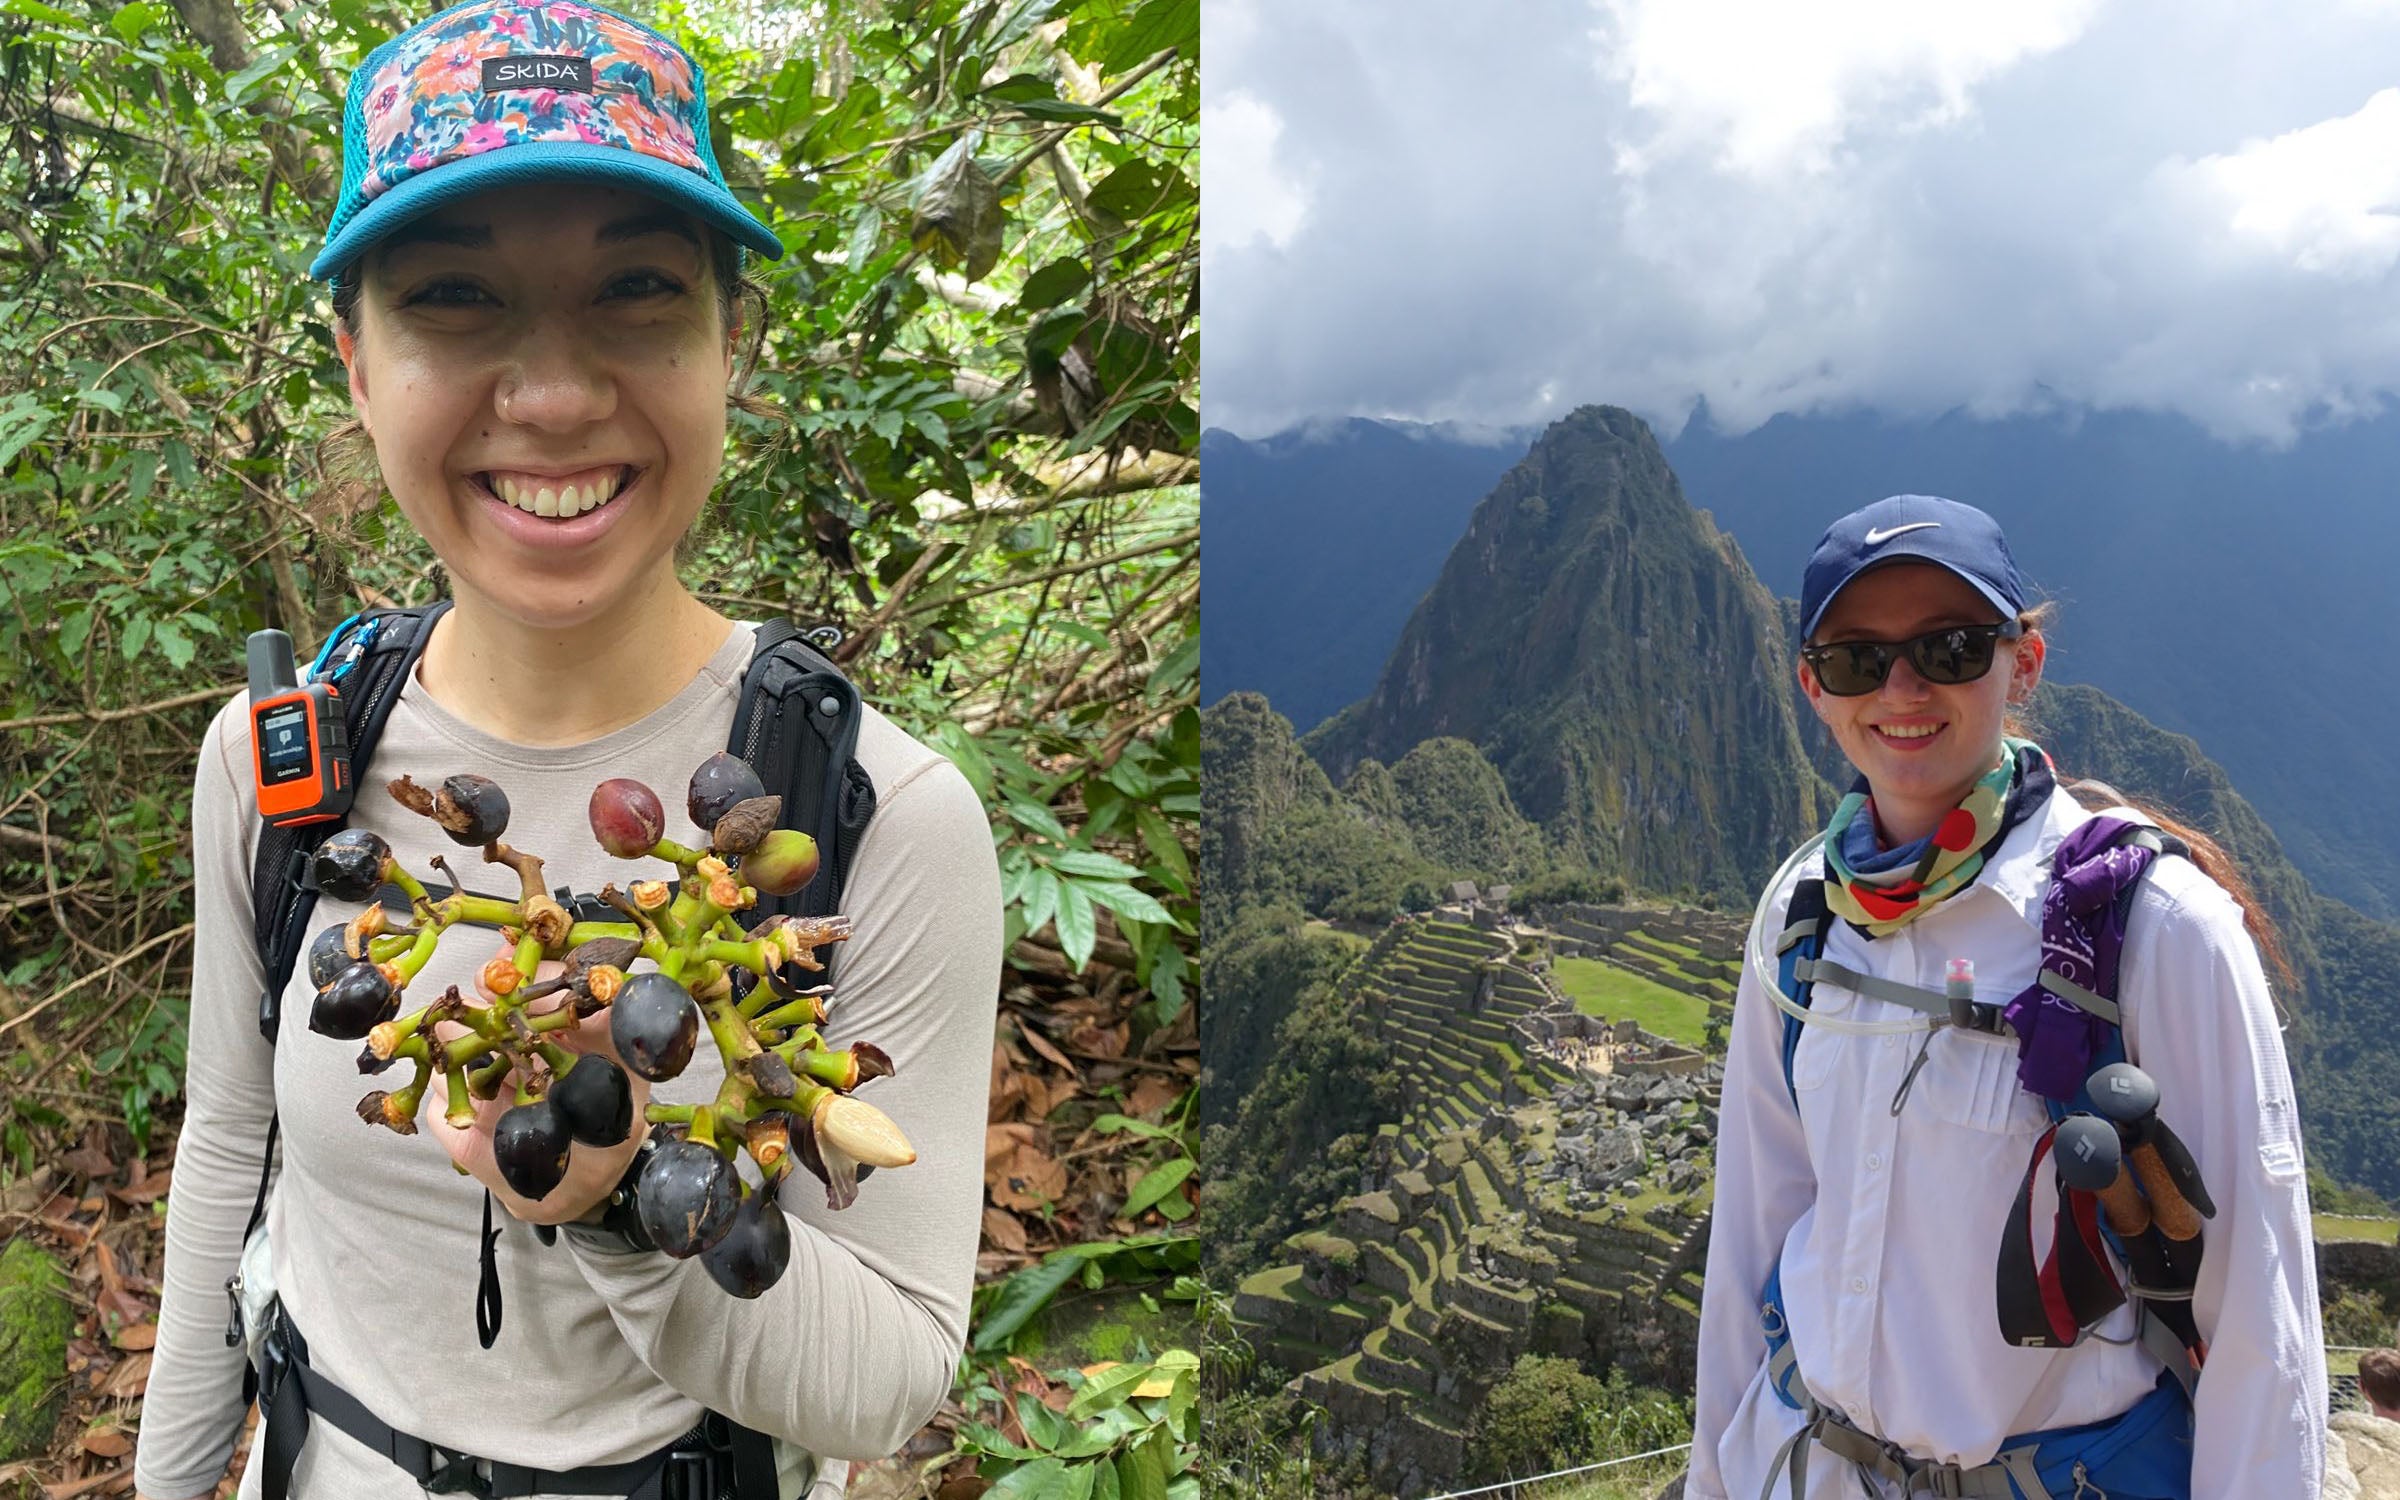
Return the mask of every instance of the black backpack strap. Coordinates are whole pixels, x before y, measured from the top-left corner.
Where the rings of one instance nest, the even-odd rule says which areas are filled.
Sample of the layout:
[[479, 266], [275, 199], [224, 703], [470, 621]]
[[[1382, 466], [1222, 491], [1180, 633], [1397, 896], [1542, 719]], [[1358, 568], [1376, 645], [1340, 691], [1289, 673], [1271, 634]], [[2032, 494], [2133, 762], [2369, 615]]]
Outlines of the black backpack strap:
[[[297, 960], [317, 894], [304, 880], [308, 860], [323, 839], [349, 826], [347, 817], [287, 829], [262, 822], [254, 864], [253, 898], [256, 945], [265, 971], [259, 1011], [260, 1030], [271, 1044], [278, 1038], [281, 996]], [[372, 644], [357, 661], [341, 691], [353, 783], [363, 784], [364, 773], [398, 693], [430, 638], [432, 624], [451, 606], [447, 598], [421, 608], [373, 612], [359, 617], [362, 629], [370, 621], [376, 629]]]
[[[810, 833], [819, 846], [820, 868], [817, 878], [789, 897], [760, 896], [758, 915], [824, 916], [837, 911], [853, 857], [876, 807], [875, 789], [855, 755], [863, 704], [855, 687], [833, 662], [804, 639], [788, 619], [774, 619], [758, 625], [727, 749], [754, 767], [766, 787], [784, 798], [779, 824]], [[827, 945], [816, 953], [830, 977], [835, 945]]]

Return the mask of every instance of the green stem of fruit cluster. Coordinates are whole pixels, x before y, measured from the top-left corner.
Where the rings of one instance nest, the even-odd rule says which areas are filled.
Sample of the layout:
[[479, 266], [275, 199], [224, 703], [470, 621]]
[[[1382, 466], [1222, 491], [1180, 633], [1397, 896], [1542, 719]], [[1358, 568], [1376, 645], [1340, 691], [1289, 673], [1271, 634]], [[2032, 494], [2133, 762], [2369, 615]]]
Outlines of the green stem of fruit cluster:
[[661, 837], [650, 851], [653, 857], [676, 864], [687, 877], [707, 851], [691, 849], [677, 842]]
[[806, 996], [765, 1011], [752, 1017], [750, 1022], [754, 1028], [779, 1030], [797, 1025], [812, 1029], [816, 1019], [818, 997]]
[[432, 1072], [430, 1053], [421, 1039], [412, 1039], [413, 1046], [406, 1046], [395, 1053], [395, 1058], [405, 1057], [414, 1063], [412, 1082], [394, 1096], [404, 1103], [409, 1114], [413, 1116], [421, 1105], [424, 1093]]
[[397, 886], [409, 897], [413, 906], [429, 901], [428, 894], [424, 886], [394, 858], [387, 861], [383, 873], [386, 880]]
[[769, 960], [766, 942], [762, 939], [739, 941], [719, 940], [708, 941], [699, 951], [701, 957], [725, 965], [742, 967], [763, 978], [767, 971]]
[[804, 1119], [811, 1118], [819, 1102], [836, 1090], [804, 1078], [797, 1083], [791, 1098], [760, 1098], [755, 1101], [761, 1112], [772, 1111], [785, 1112]]
[[496, 898], [455, 893], [440, 904], [453, 907], [454, 913], [450, 920], [454, 922], [469, 921], [492, 926], [521, 926], [523, 919], [517, 904]]
[[368, 945], [368, 957], [377, 964], [393, 961], [411, 949], [417, 938], [413, 934], [387, 933], [370, 939]]
[[439, 926], [430, 926], [420, 930], [413, 940], [409, 949], [393, 962], [401, 974], [403, 985], [414, 978], [434, 955], [442, 930]]
[[570, 950], [586, 942], [603, 937], [641, 940], [645, 935], [636, 924], [628, 922], [600, 921], [577, 921], [571, 925], [566, 944]]
[[677, 1105], [651, 1101], [645, 1108], [645, 1117], [652, 1125], [691, 1125], [698, 1106]]
[[508, 1073], [514, 1066], [514, 1060], [504, 1054], [495, 1054], [494, 1061], [481, 1068], [472, 1070], [468, 1075], [469, 1090], [481, 1099], [494, 1097]]
[[514, 958], [515, 966], [523, 979], [529, 981], [533, 978], [543, 957], [543, 946], [539, 939], [527, 932], [517, 942]]
[[712, 1149], [720, 1149], [715, 1135], [716, 1111], [709, 1106], [699, 1106], [694, 1109], [687, 1138]]
[[447, 1092], [446, 1121], [452, 1128], [464, 1130], [472, 1127], [475, 1122], [476, 1112], [465, 1068], [454, 1063], [446, 1072]]

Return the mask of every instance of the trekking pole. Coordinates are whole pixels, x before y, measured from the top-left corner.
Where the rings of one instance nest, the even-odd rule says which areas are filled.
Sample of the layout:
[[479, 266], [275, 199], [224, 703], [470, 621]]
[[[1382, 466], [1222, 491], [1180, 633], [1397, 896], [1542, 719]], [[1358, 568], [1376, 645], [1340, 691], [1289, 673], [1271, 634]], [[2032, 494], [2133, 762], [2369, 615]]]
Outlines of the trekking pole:
[[2116, 1063], [2095, 1072], [2087, 1085], [2097, 1111], [2117, 1126], [2134, 1176], [2138, 1179], [2160, 1233], [2173, 1241], [2192, 1241], [2200, 1235], [2202, 1218], [2212, 1218], [2215, 1210], [2187, 1148], [2157, 1114], [2158, 1087], [2148, 1073], [2129, 1063]]

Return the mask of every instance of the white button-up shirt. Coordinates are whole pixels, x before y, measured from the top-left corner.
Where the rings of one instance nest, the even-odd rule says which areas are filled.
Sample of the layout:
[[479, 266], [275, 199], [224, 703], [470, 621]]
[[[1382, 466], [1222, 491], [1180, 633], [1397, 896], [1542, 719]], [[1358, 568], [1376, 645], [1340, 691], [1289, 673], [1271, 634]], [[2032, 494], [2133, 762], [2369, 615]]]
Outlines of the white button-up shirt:
[[[2119, 1308], [2072, 1349], [2013, 1348], [1999, 1334], [1994, 1283], [2004, 1223], [2048, 1113], [2018, 1082], [2015, 1040], [1946, 1028], [1935, 1032], [1899, 1115], [1890, 1108], [1925, 1036], [1857, 1036], [1804, 1027], [1788, 1091], [1780, 1059], [1784, 1019], [1746, 963], [1729, 1042], [1698, 1359], [1695, 1443], [1686, 1493], [1696, 1500], [1757, 1500], [1778, 1447], [1803, 1423], [1766, 1385], [1759, 1293], [1780, 1257], [1782, 1297], [1802, 1377], [1818, 1401], [1919, 1457], [1973, 1466], [1989, 1461], [2008, 1436], [2110, 1418], [2151, 1392], [2162, 1366], [2135, 1344], [2132, 1307]], [[2189, 1147], [2215, 1204], [2192, 1306], [2209, 1354], [2197, 1391], [2192, 1500], [2315, 1500], [2321, 1483], [2327, 1386], [2294, 1090], [2260, 960], [2234, 900], [2187, 859], [2159, 858], [2143, 881], [2128, 923], [2118, 993], [2129, 1056], [2159, 1083], [2161, 1116]], [[1837, 921], [1826, 956], [1851, 969], [1941, 992], [1948, 959], [1973, 959], [1977, 1000], [2001, 1004], [2030, 985], [2038, 971], [2041, 899], [2055, 847], [2090, 814], [2062, 790], [2004, 839], [1975, 883], [1893, 934], [1871, 940]], [[1873, 1022], [1918, 1014], [1820, 979], [1811, 994], [1814, 1013]], [[1807, 1487], [1815, 1497], [1877, 1495], [1857, 1469], [1817, 1449]], [[1771, 954], [1795, 883], [1823, 875], [1814, 854], [1769, 899], [1764, 944]], [[2037, 1246], [2050, 1238], [2048, 1170], [2035, 1196]]]

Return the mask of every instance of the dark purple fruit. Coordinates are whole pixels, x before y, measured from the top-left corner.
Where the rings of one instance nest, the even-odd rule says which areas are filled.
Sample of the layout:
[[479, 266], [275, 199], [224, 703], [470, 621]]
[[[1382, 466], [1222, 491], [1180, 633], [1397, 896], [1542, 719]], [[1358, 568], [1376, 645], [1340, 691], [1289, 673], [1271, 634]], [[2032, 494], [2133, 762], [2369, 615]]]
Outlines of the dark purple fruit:
[[539, 1200], [556, 1188], [566, 1173], [572, 1142], [567, 1121], [547, 1097], [530, 1104], [516, 1105], [503, 1112], [495, 1124], [492, 1137], [495, 1162], [507, 1185], [525, 1198]]
[[687, 1141], [669, 1141], [659, 1146], [637, 1182], [640, 1222], [660, 1250], [672, 1258], [689, 1258], [718, 1243], [731, 1227], [737, 1212], [738, 1177], [731, 1163], [710, 1147]]
[[391, 854], [388, 842], [370, 830], [344, 829], [320, 843], [311, 862], [313, 877], [318, 891], [339, 900], [362, 903], [372, 899], [383, 882], [382, 871]]
[[629, 977], [610, 1007], [611, 1037], [627, 1068], [652, 1083], [678, 1077], [693, 1055], [699, 1031], [700, 1016], [688, 990], [677, 981], [653, 970]]
[[755, 1191], [739, 1202], [731, 1227], [717, 1243], [702, 1252], [700, 1259], [712, 1278], [729, 1293], [740, 1298], [757, 1298], [782, 1278], [791, 1256], [789, 1223], [784, 1212], [765, 1191]]
[[398, 1015], [401, 994], [375, 963], [359, 959], [350, 963], [327, 985], [318, 990], [309, 1022], [311, 1030], [337, 1040], [364, 1040], [375, 1026]]
[[657, 794], [639, 780], [616, 777], [595, 786], [588, 808], [589, 823], [596, 840], [613, 856], [630, 859], [647, 857], [665, 831], [663, 806]]
[[382, 1073], [392, 1066], [396, 1058], [378, 1058], [370, 1047], [363, 1048], [356, 1062], [360, 1074], [370, 1076]]
[[447, 777], [434, 799], [432, 817], [457, 844], [478, 847], [500, 840], [510, 820], [510, 801], [497, 783], [478, 775], [464, 773]]
[[740, 878], [766, 895], [787, 896], [805, 887], [819, 871], [819, 852], [815, 841], [809, 834], [789, 829], [777, 829], [770, 832], [740, 860]]
[[312, 986], [321, 990], [353, 961], [345, 946], [345, 923], [334, 923], [321, 930], [312, 941], [308, 955], [308, 972]]
[[713, 829], [720, 818], [738, 803], [766, 795], [763, 785], [753, 767], [728, 752], [718, 751], [701, 763], [692, 775], [687, 796], [687, 812], [694, 825], [705, 831]]
[[612, 1059], [596, 1054], [585, 1054], [552, 1086], [547, 1097], [558, 1110], [574, 1140], [605, 1148], [623, 1143], [631, 1130], [633, 1098], [627, 1074]]

